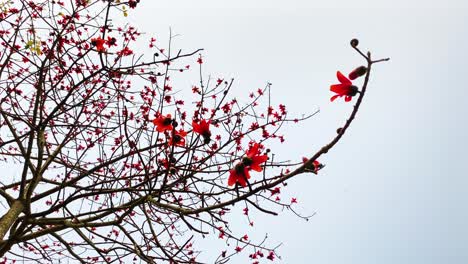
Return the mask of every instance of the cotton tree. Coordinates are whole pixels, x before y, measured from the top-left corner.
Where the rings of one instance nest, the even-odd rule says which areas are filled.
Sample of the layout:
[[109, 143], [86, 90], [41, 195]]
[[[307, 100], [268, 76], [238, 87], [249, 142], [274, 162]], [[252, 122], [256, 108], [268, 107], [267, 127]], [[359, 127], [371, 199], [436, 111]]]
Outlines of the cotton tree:
[[[2, 49], [0, 55], [0, 150], [4, 171], [0, 180], [0, 256], [3, 263], [25, 262], [56, 263], [63, 261], [87, 263], [121, 263], [134, 261], [152, 263], [173, 263], [226, 262], [233, 255], [243, 251], [252, 264], [265, 259], [274, 260], [277, 256], [273, 246], [266, 241], [253, 241], [246, 234], [233, 232], [230, 227], [231, 208], [240, 203], [247, 218], [251, 209], [274, 215], [285, 209], [294, 210], [295, 199], [282, 201], [277, 198], [285, 181], [304, 173], [318, 173], [323, 166], [318, 160], [321, 155], [328, 152], [342, 137], [355, 117], [366, 91], [372, 65], [383, 60], [372, 60], [370, 53], [362, 53], [353, 39], [350, 46], [364, 58], [365, 64], [346, 76], [337, 72], [338, 84], [332, 85], [332, 100], [341, 97], [355, 105], [344, 124], [324, 147], [316, 151], [310, 150], [309, 158], [291, 157], [292, 162], [276, 160], [269, 146], [275, 141], [285, 141], [280, 129], [286, 124], [301, 122], [313, 115], [298, 118], [288, 116], [285, 105], [270, 105], [270, 84], [240, 100], [229, 96], [235, 80], [205, 78], [202, 71], [204, 60], [201, 50], [174, 50], [171, 42], [163, 44], [153, 37], [141, 34], [136, 28], [128, 24], [117, 25], [118, 17], [125, 19], [129, 12], [138, 12], [139, 1], [103, 1], [81, 0], [69, 1], [17, 0], [0, 3], [0, 34]], [[200, 259], [197, 238], [213, 236], [226, 248], [220, 252], [210, 252], [211, 260]], [[175, 78], [184, 78], [184, 72], [200, 72], [192, 86], [175, 89], [172, 85]], [[151, 52], [140, 53], [137, 45], [145, 45]], [[352, 81], [358, 78], [361, 87], [354, 86]]]

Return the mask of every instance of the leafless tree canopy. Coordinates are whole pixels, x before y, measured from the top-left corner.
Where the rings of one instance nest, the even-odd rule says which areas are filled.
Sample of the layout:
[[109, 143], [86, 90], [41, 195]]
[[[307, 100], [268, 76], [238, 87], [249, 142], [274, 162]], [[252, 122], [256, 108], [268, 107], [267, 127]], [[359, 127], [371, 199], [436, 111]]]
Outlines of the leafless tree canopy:
[[[262, 257], [274, 260], [277, 256], [273, 248], [263, 241], [251, 241], [246, 235], [233, 233], [229, 224], [230, 210], [234, 204], [240, 203], [247, 218], [249, 209], [273, 215], [284, 209], [293, 210], [294, 201], [280, 201], [277, 197], [285, 181], [301, 173], [316, 173], [322, 167], [316, 160], [332, 148], [344, 134], [354, 118], [365, 93], [372, 64], [383, 60], [371, 60], [370, 53], [364, 54], [352, 43], [353, 47], [366, 61], [365, 81], [356, 96], [355, 107], [345, 123], [325, 146], [317, 151], [310, 150], [311, 155], [304, 162], [297, 156], [295, 162], [277, 161], [268, 146], [273, 141], [284, 141], [279, 129], [285, 124], [300, 122], [314, 114], [299, 118], [289, 117], [284, 105], [272, 105], [270, 99], [270, 84], [238, 101], [230, 95], [234, 80], [205, 78], [202, 73], [203, 59], [201, 50], [173, 50], [171, 34], [169, 43], [160, 43], [128, 24], [116, 25], [112, 18], [126, 16], [128, 12], [138, 12], [139, 0], [113, 1], [76, 0], [72, 1], [3, 1], [0, 5], [0, 36], [2, 49], [0, 55], [0, 148], [3, 172], [0, 178], [0, 263], [11, 263], [15, 260], [43, 263], [57, 263], [64, 261], [87, 263], [143, 261], [149, 263], [197, 263], [205, 261], [198, 258], [197, 238], [212, 235], [225, 245], [226, 251], [212, 253], [212, 262], [225, 263], [232, 255], [247, 249], [253, 262]], [[173, 79], [184, 77], [185, 72], [199, 72], [191, 87], [172, 88]], [[137, 43], [151, 49], [150, 53], [140, 53]]]

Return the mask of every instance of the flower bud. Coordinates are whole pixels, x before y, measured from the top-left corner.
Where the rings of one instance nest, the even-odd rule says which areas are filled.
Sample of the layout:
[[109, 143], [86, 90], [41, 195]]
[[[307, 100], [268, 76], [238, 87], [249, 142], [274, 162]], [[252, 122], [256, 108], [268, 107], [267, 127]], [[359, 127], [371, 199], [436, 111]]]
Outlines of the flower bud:
[[358, 39], [354, 38], [350, 41], [350, 45], [354, 48], [357, 47], [359, 43]]
[[367, 68], [365, 66], [361, 66], [355, 69], [348, 75], [349, 79], [354, 80], [359, 77], [363, 76], [367, 72]]

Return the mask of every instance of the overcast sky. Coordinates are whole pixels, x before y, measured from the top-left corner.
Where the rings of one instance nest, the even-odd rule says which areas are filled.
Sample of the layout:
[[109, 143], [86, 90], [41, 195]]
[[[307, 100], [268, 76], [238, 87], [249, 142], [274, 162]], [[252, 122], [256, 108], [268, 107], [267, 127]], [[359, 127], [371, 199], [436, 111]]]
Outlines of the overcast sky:
[[[169, 27], [180, 36], [175, 44], [187, 51], [204, 47], [204, 74], [236, 79], [235, 92], [241, 94], [263, 86], [268, 82], [273, 83], [273, 95], [277, 103], [286, 103], [291, 114], [310, 113], [319, 108], [321, 112], [311, 120], [286, 130], [287, 140], [284, 145], [275, 147], [275, 152], [285, 158], [297, 158], [314, 153], [334, 135], [334, 131], [343, 124], [352, 107], [341, 100], [330, 104], [329, 84], [336, 83], [336, 70], [347, 72], [365, 62], [349, 47], [349, 40], [354, 37], [360, 39], [362, 49], [371, 51], [375, 57], [392, 57], [390, 62], [376, 65], [366, 98], [356, 120], [342, 141], [328, 154], [320, 160], [328, 166], [317, 176], [303, 175], [290, 181], [286, 194], [298, 197], [300, 212], [316, 215], [308, 223], [286, 211], [277, 217], [257, 215], [255, 230], [248, 230], [261, 236], [267, 232], [272, 243], [284, 242], [278, 252], [283, 258], [283, 263], [352, 263], [367, 264], [468, 263], [468, 175], [466, 171], [467, 157], [468, 89], [467, 85], [468, 71], [468, 5], [463, 1], [385, 1], [309, 1], [305, 0], [285, 1], [144, 0], [137, 11], [131, 11], [129, 19], [143, 31], [167, 39]], [[245, 263], [245, 259], [235, 259], [235, 263]], [[207, 247], [205, 255], [211, 252]]]

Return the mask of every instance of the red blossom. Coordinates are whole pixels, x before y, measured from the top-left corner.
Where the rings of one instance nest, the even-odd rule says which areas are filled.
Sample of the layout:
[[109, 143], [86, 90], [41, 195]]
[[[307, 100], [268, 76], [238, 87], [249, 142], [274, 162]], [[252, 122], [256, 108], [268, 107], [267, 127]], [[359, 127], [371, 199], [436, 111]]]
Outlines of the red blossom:
[[[323, 168], [325, 166], [318, 161], [316, 159], [310, 166], [306, 167], [306, 171], [313, 172], [311, 173], [317, 174], [319, 170]], [[304, 157], [302, 159], [304, 164], [305, 163], [308, 161], [308, 158]]]
[[95, 49], [99, 52], [104, 52], [107, 50], [104, 47], [104, 45], [106, 41], [103, 39], [99, 37], [97, 38], [92, 38], [91, 40], [91, 44], [97, 48]]
[[113, 46], [117, 46], [116, 42], [117, 44], [117, 42], [116, 38], [112, 37], [107, 37], [107, 39], [105, 43], [110, 47]]
[[246, 207], [243, 209], [244, 215], [248, 215], [248, 211], [250, 210]]
[[173, 128], [172, 123], [172, 119], [170, 114], [169, 114], [165, 116], [161, 116], [157, 118], [152, 121], [155, 126], [156, 126], [156, 130], [159, 132], [163, 132], [168, 130], [172, 130]]
[[133, 8], [137, 8], [136, 7], [139, 2], [139, 0], [129, 0], [128, 5], [129, 7], [133, 9]]
[[77, 7], [84, 6], [82, 7], [86, 7], [88, 3], [88, 1], [86, 0], [75, 0], [75, 3]]
[[243, 187], [247, 187], [247, 180], [250, 179], [249, 169], [242, 163], [238, 163], [234, 168], [234, 169], [229, 170], [230, 174], [228, 181], [228, 185], [231, 186], [237, 183]]
[[211, 120], [205, 121], [207, 120], [202, 120], [197, 123], [198, 122], [192, 121], [193, 132], [200, 134], [204, 139], [204, 143], [207, 144], [210, 142], [211, 138], [211, 132], [209, 128], [210, 124], [211, 124]]
[[252, 147], [246, 152], [246, 157], [244, 157], [242, 161], [244, 165], [248, 166], [248, 168], [255, 171], [260, 172], [262, 171], [262, 167], [260, 165], [264, 163], [268, 158], [268, 156], [266, 155], [258, 155], [260, 154], [259, 147], [260, 149], [260, 144], [256, 143], [254, 143]]
[[173, 136], [169, 139], [169, 145], [182, 146], [186, 145], [185, 144], [185, 137], [187, 134], [188, 133], [183, 130], [178, 130], [180, 131], [175, 132]]
[[274, 194], [279, 194], [280, 192], [280, 187], [276, 187], [272, 190], [270, 190], [271, 194], [271, 196], [276, 195]]
[[250, 177], [249, 171], [252, 170], [260, 172], [264, 169], [260, 165], [268, 159], [268, 155], [259, 155], [260, 153], [259, 149], [261, 144], [254, 143], [252, 147], [246, 152], [246, 156], [242, 160], [242, 162], [238, 163], [234, 168], [230, 170], [230, 175], [228, 181], [228, 185], [231, 186], [237, 182], [243, 187], [247, 186], [247, 181]]
[[275, 256], [274, 252], [272, 251], [270, 251], [268, 257], [267, 255], [267, 259], [268, 259], [272, 261], [274, 260]]
[[126, 46], [125, 48], [118, 52], [117, 53], [118, 56], [128, 56], [134, 53], [133, 52], [133, 51]]
[[347, 102], [351, 101], [352, 97], [356, 95], [358, 93], [358, 89], [356, 86], [352, 85], [352, 82], [339, 71], [337, 71], [337, 77], [340, 82], [340, 84], [335, 84], [330, 86], [330, 91], [337, 93], [329, 99], [333, 102], [336, 98], [345, 96], [345, 101]]

